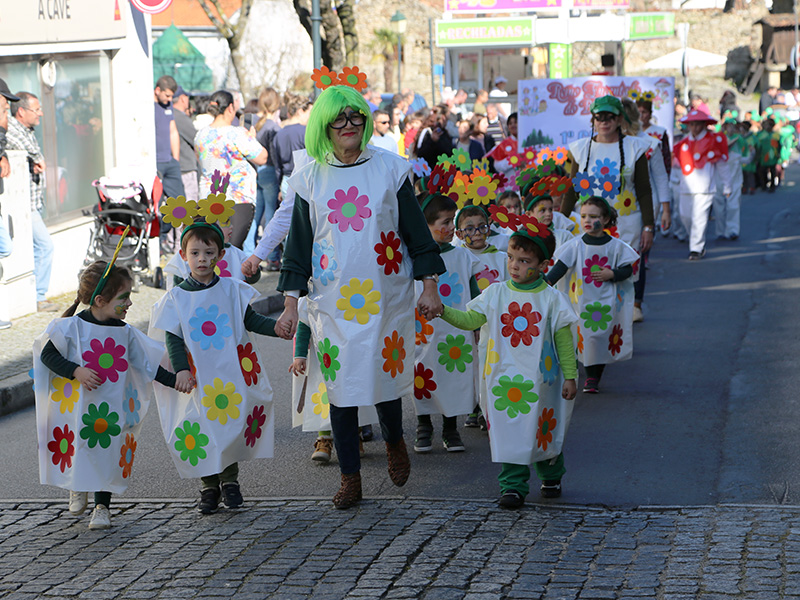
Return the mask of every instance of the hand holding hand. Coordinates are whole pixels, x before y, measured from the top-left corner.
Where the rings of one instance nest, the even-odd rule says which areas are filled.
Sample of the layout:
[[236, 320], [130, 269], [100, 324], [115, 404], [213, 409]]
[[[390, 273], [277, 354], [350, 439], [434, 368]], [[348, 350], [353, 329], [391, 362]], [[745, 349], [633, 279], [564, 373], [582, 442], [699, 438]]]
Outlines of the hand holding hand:
[[293, 361], [289, 368], [289, 372], [297, 376], [305, 375], [307, 360], [308, 359], [300, 357], [296, 357]]
[[77, 367], [72, 375], [76, 379], [89, 391], [96, 389], [102, 384], [102, 381], [98, 374], [93, 370], [86, 367]]
[[189, 370], [183, 370], [176, 374], [176, 380], [175, 389], [182, 393], [190, 393], [196, 387], [196, 380]]
[[440, 316], [443, 311], [443, 306], [438, 293], [438, 288], [435, 281], [430, 280], [424, 280], [424, 288], [418, 300], [417, 307], [419, 311], [426, 319], [431, 320]]
[[276, 322], [275, 329], [278, 336], [287, 340], [291, 340], [295, 333], [297, 326], [298, 319], [297, 304], [297, 299], [287, 296], [285, 300], [285, 306], [284, 310]]
[[259, 257], [254, 254], [242, 262], [241, 269], [242, 274], [246, 277], [252, 277], [257, 273], [260, 266], [261, 260]]

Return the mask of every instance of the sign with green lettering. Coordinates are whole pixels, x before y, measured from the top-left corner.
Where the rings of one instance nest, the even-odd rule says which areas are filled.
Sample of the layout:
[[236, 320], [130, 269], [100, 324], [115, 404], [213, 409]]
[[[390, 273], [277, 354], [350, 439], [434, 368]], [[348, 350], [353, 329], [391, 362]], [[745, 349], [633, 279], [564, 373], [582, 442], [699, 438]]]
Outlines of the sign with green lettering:
[[534, 42], [533, 17], [522, 17], [518, 18], [436, 20], [436, 46], [443, 48], [473, 46], [489, 47], [508, 46], [532, 46]]
[[674, 13], [629, 13], [629, 40], [640, 40], [671, 37], [675, 36], [675, 30]]

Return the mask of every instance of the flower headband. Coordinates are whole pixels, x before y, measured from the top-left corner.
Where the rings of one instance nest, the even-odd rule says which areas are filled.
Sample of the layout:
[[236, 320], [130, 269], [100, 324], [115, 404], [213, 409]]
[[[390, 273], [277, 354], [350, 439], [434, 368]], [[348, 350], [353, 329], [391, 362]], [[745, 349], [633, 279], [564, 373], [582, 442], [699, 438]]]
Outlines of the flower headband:
[[627, 91], [627, 96], [634, 101], [643, 101], [652, 102], [656, 99], [656, 94], [649, 90], [644, 90], [640, 91], [632, 88]]
[[421, 210], [424, 211], [434, 197], [438, 195], [450, 196], [450, 192], [455, 182], [457, 170], [454, 164], [446, 168], [441, 165], [437, 164], [434, 168], [429, 178], [421, 178], [427, 192], [427, 195], [421, 203]]
[[106, 284], [109, 277], [129, 231], [131, 227], [128, 225], [122, 233], [115, 249], [114, 253], [98, 283], [90, 299], [89, 306], [92, 306], [97, 296], [101, 294]]
[[506, 207], [493, 205], [488, 208], [493, 221], [502, 227], [507, 228], [512, 230], [511, 237], [517, 236], [526, 238], [535, 243], [543, 252], [545, 257], [549, 260], [552, 255], [543, 241], [553, 235], [549, 229], [535, 218], [531, 216], [523, 215], [519, 216], [509, 212]]
[[[213, 229], [225, 240], [219, 225], [226, 225], [234, 212], [235, 201], [226, 199], [226, 192], [230, 179], [230, 174], [222, 175], [219, 170], [215, 170], [212, 176], [212, 183], [209, 195], [197, 202], [188, 200], [183, 196], [169, 197], [166, 203], [160, 207], [159, 211], [164, 215], [164, 221], [176, 227], [184, 226], [181, 236], [181, 241], [188, 230], [201, 226], [214, 225]], [[205, 223], [194, 221], [197, 216], [204, 218]]]
[[311, 78], [317, 88], [323, 90], [335, 85], [343, 85], [351, 87], [362, 93], [367, 87], [366, 74], [360, 71], [357, 66], [343, 68], [341, 73], [337, 73], [329, 70], [326, 66], [322, 67], [313, 71]]

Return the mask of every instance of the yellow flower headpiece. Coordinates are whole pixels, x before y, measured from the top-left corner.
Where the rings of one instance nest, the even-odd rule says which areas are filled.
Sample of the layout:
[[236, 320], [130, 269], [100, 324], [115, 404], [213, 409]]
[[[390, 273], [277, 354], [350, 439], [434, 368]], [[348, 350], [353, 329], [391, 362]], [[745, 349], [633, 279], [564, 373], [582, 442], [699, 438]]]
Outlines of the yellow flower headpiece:
[[230, 178], [229, 174], [222, 175], [219, 170], [215, 170], [212, 176], [211, 191], [207, 197], [196, 202], [189, 200], [182, 196], [175, 198], [171, 197], [158, 209], [164, 216], [164, 221], [176, 227], [183, 226], [184, 228], [181, 238], [192, 225], [196, 224], [195, 217], [202, 217], [208, 225], [226, 225], [233, 214], [235, 202], [227, 199], [225, 193], [229, 184]]

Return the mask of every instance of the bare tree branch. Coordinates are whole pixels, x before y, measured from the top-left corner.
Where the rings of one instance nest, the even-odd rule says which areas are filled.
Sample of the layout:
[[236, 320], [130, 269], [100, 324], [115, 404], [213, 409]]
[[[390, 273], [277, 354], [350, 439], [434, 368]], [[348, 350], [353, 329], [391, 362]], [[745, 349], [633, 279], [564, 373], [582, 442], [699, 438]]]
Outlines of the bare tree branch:
[[[228, 39], [232, 35], [226, 19], [224, 22], [217, 17], [213, 12], [207, 1], [208, 0], [197, 0], [211, 22], [225, 39]], [[218, 6], [215, 0], [210, 0], [213, 2]], [[224, 15], [224, 11], [220, 11], [223, 15]]]

